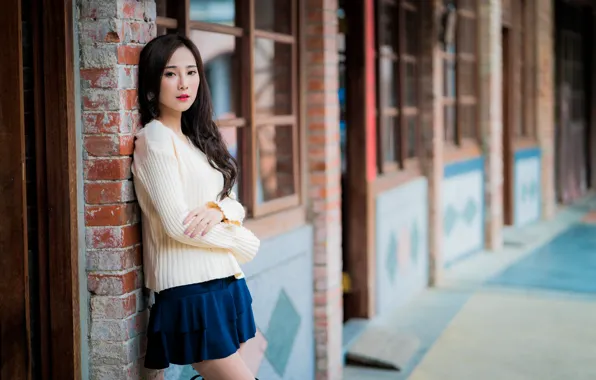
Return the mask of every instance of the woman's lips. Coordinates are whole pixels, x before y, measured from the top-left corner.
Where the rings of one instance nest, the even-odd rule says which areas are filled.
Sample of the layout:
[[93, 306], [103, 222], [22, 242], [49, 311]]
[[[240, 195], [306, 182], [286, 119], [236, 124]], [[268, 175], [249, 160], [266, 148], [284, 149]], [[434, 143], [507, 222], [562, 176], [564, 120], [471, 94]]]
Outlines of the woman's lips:
[[187, 101], [191, 98], [190, 97], [189, 95], [182, 95], [177, 97], [177, 99], [180, 101]]

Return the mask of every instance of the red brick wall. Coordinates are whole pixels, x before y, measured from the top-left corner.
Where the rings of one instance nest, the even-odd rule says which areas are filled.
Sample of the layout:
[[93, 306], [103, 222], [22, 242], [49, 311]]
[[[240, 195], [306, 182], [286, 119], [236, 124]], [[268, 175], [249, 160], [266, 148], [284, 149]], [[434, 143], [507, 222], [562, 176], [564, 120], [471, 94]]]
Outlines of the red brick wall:
[[337, 0], [307, 0], [303, 6], [305, 10], [303, 31], [305, 40], [304, 53], [306, 92], [304, 96], [306, 110], [307, 146], [308, 194], [314, 227], [314, 285], [316, 372], [316, 379], [341, 379], [342, 366], [341, 355], [341, 339], [343, 314], [341, 276], [341, 202], [339, 128], [338, 79], [338, 56], [336, 43], [337, 27]]
[[136, 379], [140, 377], [144, 352], [144, 331], [148, 315], [142, 288], [139, 212], [132, 185], [130, 167], [133, 148], [133, 133], [138, 128], [139, 117], [136, 107], [136, 66], [140, 50], [155, 34], [155, 3], [132, 0], [87, 0], [80, 3], [79, 33], [84, 150], [84, 185], [88, 289], [90, 293], [90, 379]]

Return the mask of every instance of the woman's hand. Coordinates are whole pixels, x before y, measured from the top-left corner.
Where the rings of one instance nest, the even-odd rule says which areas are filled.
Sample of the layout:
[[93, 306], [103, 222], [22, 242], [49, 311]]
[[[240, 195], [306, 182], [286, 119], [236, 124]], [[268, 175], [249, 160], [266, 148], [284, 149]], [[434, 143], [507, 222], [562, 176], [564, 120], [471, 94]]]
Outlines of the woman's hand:
[[204, 205], [192, 210], [188, 215], [183, 222], [185, 226], [188, 225], [185, 231], [186, 235], [192, 238], [200, 234], [203, 236], [214, 226], [221, 222], [223, 218], [223, 213], [218, 209]]

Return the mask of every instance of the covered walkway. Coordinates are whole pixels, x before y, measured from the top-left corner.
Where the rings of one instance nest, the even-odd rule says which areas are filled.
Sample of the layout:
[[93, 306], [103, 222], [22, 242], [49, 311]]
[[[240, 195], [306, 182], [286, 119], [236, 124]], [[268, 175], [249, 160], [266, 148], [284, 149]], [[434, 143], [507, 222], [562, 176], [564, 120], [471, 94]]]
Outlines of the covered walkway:
[[596, 201], [592, 198], [561, 211], [555, 220], [507, 232], [505, 248], [502, 252], [480, 254], [452, 266], [441, 286], [426, 291], [405, 307], [386, 316], [383, 322], [418, 338], [418, 347], [400, 373], [348, 365], [344, 379], [479, 380], [527, 380], [596, 379], [596, 328], [596, 231]]

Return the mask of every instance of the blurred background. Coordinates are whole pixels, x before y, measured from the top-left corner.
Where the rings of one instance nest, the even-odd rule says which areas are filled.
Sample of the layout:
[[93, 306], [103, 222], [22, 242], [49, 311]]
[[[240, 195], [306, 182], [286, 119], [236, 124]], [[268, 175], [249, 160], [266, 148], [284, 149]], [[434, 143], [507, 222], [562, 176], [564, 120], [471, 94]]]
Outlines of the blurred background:
[[174, 366], [159, 372], [143, 370], [148, 291], [143, 288], [142, 241], [139, 210], [131, 180], [130, 165], [139, 118], [136, 97], [138, 55], [143, 45], [159, 34], [181, 33], [199, 46], [214, 104], [214, 117], [242, 172], [235, 189], [247, 210], [246, 225], [263, 240], [258, 257], [245, 267], [259, 333], [241, 351], [258, 379], [578, 380], [596, 378], [596, 253], [596, 198], [592, 197], [596, 176], [596, 0], [6, 0], [0, 18], [3, 52], [0, 77], [0, 379], [189, 379], [195, 374], [191, 367]]

